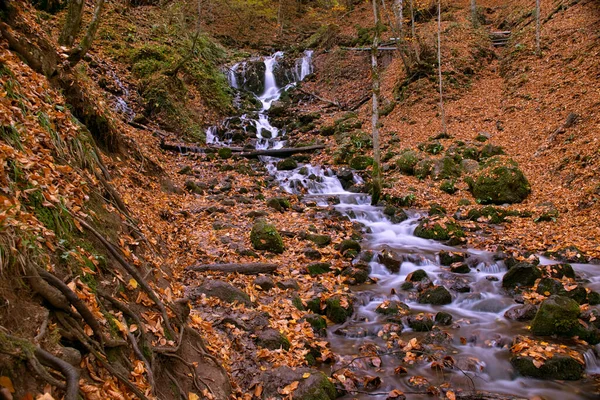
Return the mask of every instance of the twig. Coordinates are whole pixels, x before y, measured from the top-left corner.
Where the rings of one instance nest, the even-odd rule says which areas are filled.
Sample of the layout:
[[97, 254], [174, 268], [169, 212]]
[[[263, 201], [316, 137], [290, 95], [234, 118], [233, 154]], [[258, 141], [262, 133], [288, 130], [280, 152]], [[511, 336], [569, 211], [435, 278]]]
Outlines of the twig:
[[38, 334], [34, 337], [34, 343], [38, 344], [42, 340], [46, 333], [49, 322], [49, 318], [50, 314], [48, 310], [46, 310], [46, 314], [44, 318], [44, 320], [40, 328], [40, 330]]
[[186, 393], [181, 386], [179, 382], [171, 373], [168, 369], [165, 369], [165, 373], [170, 380], [175, 384], [179, 391], [181, 399], [183, 400], [187, 400], [187, 396], [184, 394]]

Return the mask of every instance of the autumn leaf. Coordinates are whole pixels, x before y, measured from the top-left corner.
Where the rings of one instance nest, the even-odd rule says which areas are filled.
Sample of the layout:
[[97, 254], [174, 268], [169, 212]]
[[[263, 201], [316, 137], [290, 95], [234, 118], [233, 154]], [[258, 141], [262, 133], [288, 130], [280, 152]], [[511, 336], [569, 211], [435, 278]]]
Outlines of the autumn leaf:
[[288, 395], [295, 391], [297, 388], [299, 384], [299, 381], [295, 381], [290, 384], [286, 386], [282, 389], [278, 391], [279, 393], [284, 395]]
[[0, 376], [0, 386], [1, 386], [7, 389], [10, 393], [14, 393], [15, 391], [12, 382], [10, 378], [6, 376]]
[[456, 400], [456, 397], [453, 391], [447, 391], [446, 394], [446, 398], [450, 400]]
[[188, 400], [199, 400], [199, 396], [196, 394], [192, 392], [189, 392], [188, 395]]

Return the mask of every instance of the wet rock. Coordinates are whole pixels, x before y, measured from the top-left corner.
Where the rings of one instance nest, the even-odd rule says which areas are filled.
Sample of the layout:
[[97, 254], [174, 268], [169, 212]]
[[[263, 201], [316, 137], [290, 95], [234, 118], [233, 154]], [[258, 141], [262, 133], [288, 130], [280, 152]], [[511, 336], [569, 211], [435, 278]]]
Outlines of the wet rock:
[[450, 266], [450, 271], [454, 273], [463, 274], [469, 273], [470, 272], [470, 268], [467, 263], [463, 262], [459, 262]]
[[452, 264], [459, 262], [463, 262], [465, 259], [465, 257], [463, 253], [456, 253], [444, 251], [440, 251], [438, 254], [440, 260], [440, 264], [445, 266], [449, 266]]
[[571, 262], [576, 263], [584, 263], [587, 261], [584, 255], [577, 247], [573, 246], [569, 246], [559, 250], [555, 252], [545, 252], [544, 255], [561, 261], [571, 263]]
[[447, 326], [451, 325], [453, 319], [452, 315], [446, 312], [438, 312], [435, 316], [435, 323], [438, 325]]
[[408, 274], [406, 278], [406, 281], [413, 282], [421, 282], [425, 280], [431, 281], [427, 273], [422, 269], [418, 269]]
[[220, 159], [228, 159], [232, 157], [232, 151], [231, 149], [226, 147], [221, 147], [223, 148], [219, 148], [217, 153]]
[[551, 278], [542, 278], [539, 282], [537, 286], [536, 292], [543, 295], [548, 296], [558, 294], [560, 294], [565, 291], [561, 282]]
[[404, 210], [389, 205], [384, 208], [383, 212], [390, 220], [393, 224], [398, 224], [408, 219], [408, 216]]
[[530, 185], [523, 173], [518, 167], [518, 164], [513, 160], [501, 157], [493, 157], [486, 163], [475, 178], [470, 188], [473, 195], [479, 202], [485, 204], [490, 203], [495, 204], [514, 203], [518, 203], [522, 201], [528, 196], [531, 191]]
[[412, 315], [407, 318], [407, 322], [411, 329], [418, 332], [425, 332], [429, 331], [433, 328], [434, 322], [430, 315], [426, 314], [419, 314], [415, 315]]
[[461, 280], [457, 280], [452, 284], [451, 289], [459, 293], [467, 293], [471, 291], [471, 288], [469, 283], [465, 281]]
[[263, 218], [256, 220], [251, 231], [250, 237], [253, 247], [257, 250], [264, 250], [279, 254], [284, 252], [284, 245], [282, 239], [274, 225], [270, 224]]
[[393, 300], [391, 301], [385, 301], [378, 306], [374, 311], [382, 315], [391, 316], [404, 315], [410, 310], [409, 306], [402, 302]]
[[573, 267], [569, 264], [557, 264], [545, 267], [545, 268], [550, 271], [551, 276], [555, 278], [559, 278], [566, 277], [574, 279], [576, 276]]
[[198, 297], [202, 294], [204, 294], [208, 297], [214, 297], [219, 299], [228, 303], [239, 302], [247, 305], [251, 305], [250, 297], [245, 292], [228, 283], [218, 280], [206, 280], [203, 284], [195, 288], [192, 288], [189, 295], [192, 299]]
[[315, 260], [321, 259], [322, 257], [322, 255], [318, 250], [310, 248], [305, 248], [303, 251], [304, 256], [305, 256], [310, 259]]
[[504, 315], [507, 319], [511, 320], [522, 321], [528, 321], [533, 319], [538, 311], [538, 307], [532, 304], [526, 304], [522, 305], [516, 306], [506, 311]]
[[448, 221], [443, 222], [434, 218], [424, 218], [419, 224], [415, 230], [414, 235], [421, 238], [445, 241], [447, 241], [452, 245], [461, 243], [464, 239], [465, 233], [459, 225], [454, 222]]
[[518, 263], [508, 270], [504, 276], [503, 275], [502, 284], [503, 288], [508, 289], [512, 289], [524, 287], [529, 287], [533, 286], [536, 280], [542, 277], [542, 273], [538, 267], [527, 263]]
[[347, 240], [343, 240], [339, 245], [339, 252], [343, 255], [351, 255], [354, 257], [360, 253], [361, 249], [360, 245], [357, 241], [348, 239]]
[[315, 262], [317, 263], [312, 263], [307, 266], [307, 270], [309, 275], [314, 276], [327, 273], [331, 271], [331, 264], [327, 262]]
[[320, 335], [324, 335], [326, 334], [327, 324], [326, 320], [320, 315], [316, 314], [309, 314], [302, 318], [307, 321], [311, 326], [312, 327], [314, 332]]
[[592, 292], [589, 292], [587, 297], [589, 305], [596, 305], [600, 304], [600, 293], [594, 291], [590, 291]]
[[308, 234], [307, 236], [306, 234], [306, 239], [314, 243], [318, 246], [320, 247], [324, 247], [330, 244], [331, 242], [331, 238], [329, 235], [313, 234]]
[[522, 375], [543, 379], [570, 380], [580, 380], [583, 376], [584, 370], [584, 366], [580, 364], [577, 360], [567, 355], [554, 355], [549, 359], [545, 360], [543, 365], [538, 368], [534, 363], [534, 358], [525, 356], [518, 356], [511, 358], [511, 363], [516, 370]]
[[538, 311], [531, 325], [531, 332], [536, 335], [547, 336], [557, 334], [555, 335], [570, 337], [578, 333], [579, 324], [578, 319], [580, 312], [579, 304], [572, 299], [566, 297], [553, 295], [541, 303]]
[[336, 175], [340, 182], [343, 188], [346, 190], [354, 184], [354, 175], [351, 169], [347, 168], [341, 168], [336, 174]]
[[300, 289], [299, 285], [297, 281], [293, 279], [288, 279], [283, 281], [277, 282], [277, 286], [281, 289], [285, 290], [290, 289], [298, 290]]
[[504, 309], [508, 306], [513, 303], [511, 299], [505, 298], [500, 299], [496, 298], [487, 298], [480, 301], [473, 305], [472, 309], [475, 311], [482, 312], [497, 313]]
[[353, 313], [353, 304], [352, 299], [346, 296], [337, 295], [329, 298], [325, 301], [326, 308], [325, 309], [325, 314], [332, 322], [337, 323], [342, 323], [346, 321]]
[[189, 181], [186, 181], [184, 186], [188, 191], [192, 193], [201, 195], [204, 194], [205, 190], [195, 182], [191, 180], [187, 180]]
[[576, 285], [578, 286], [574, 289], [569, 291], [565, 291], [564, 294], [565, 296], [570, 298], [574, 300], [579, 304], [583, 304], [586, 303], [587, 299], [587, 293], [586, 288], [582, 285]]
[[369, 278], [369, 267], [366, 265], [359, 265], [355, 266], [351, 266], [344, 269], [341, 275], [347, 278], [346, 283], [353, 285], [360, 284], [366, 282]]
[[442, 305], [446, 304], [450, 304], [452, 301], [452, 296], [446, 288], [442, 286], [436, 286], [425, 290], [419, 294], [418, 298], [418, 302], [422, 304]]
[[389, 271], [393, 273], [397, 273], [400, 271], [400, 267], [402, 262], [401, 260], [397, 260], [393, 257], [391, 253], [385, 250], [376, 256], [379, 263], [385, 266]]
[[256, 342], [258, 346], [272, 350], [276, 350], [280, 349], [289, 350], [291, 345], [287, 337], [281, 333], [277, 330], [269, 328], [256, 332]]
[[262, 290], [267, 291], [268, 291], [275, 287], [275, 283], [274, 282], [270, 277], [266, 276], [258, 276], [254, 281], [254, 285], [259, 286]]
[[365, 327], [350, 325], [351, 326], [342, 327], [335, 330], [334, 333], [336, 335], [351, 338], [364, 338], [369, 336], [369, 331]]
[[282, 171], [287, 170], [293, 170], [297, 168], [298, 164], [296, 160], [292, 158], [287, 158], [277, 163], [277, 169]]

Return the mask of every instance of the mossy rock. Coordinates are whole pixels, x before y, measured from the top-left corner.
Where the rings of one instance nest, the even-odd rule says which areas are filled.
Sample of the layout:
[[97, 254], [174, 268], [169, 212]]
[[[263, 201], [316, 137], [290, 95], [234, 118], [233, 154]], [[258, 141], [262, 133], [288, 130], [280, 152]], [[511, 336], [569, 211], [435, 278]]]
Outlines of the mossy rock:
[[267, 200], [267, 201], [266, 205], [269, 207], [281, 212], [290, 208], [291, 204], [289, 200], [285, 198], [281, 197], [277, 197]]
[[386, 301], [380, 304], [375, 310], [376, 313], [381, 314], [387, 316], [394, 316], [403, 315], [407, 314], [410, 310], [409, 306], [402, 302], [393, 300], [391, 301]]
[[309, 323], [313, 329], [314, 332], [320, 335], [322, 335], [326, 333], [327, 325], [326, 319], [321, 316], [322, 315], [314, 314], [307, 314], [303, 319]]
[[569, 246], [558, 250], [554, 252], [550, 252], [548, 251], [544, 253], [545, 256], [561, 261], [566, 262], [579, 263], [583, 263], [588, 262], [584, 254], [577, 247], [573, 246]]
[[228, 159], [232, 157], [232, 151], [231, 149], [226, 147], [221, 147], [223, 148], [219, 148], [217, 153], [218, 155], [221, 159]]
[[542, 277], [542, 273], [538, 267], [534, 265], [522, 262], [511, 267], [503, 276], [502, 283], [503, 288], [508, 289], [512, 289], [533, 286], [536, 280]]
[[422, 143], [417, 146], [419, 150], [426, 152], [433, 155], [439, 154], [444, 150], [444, 146], [439, 142], [437, 141], [433, 141], [435, 142], [423, 143]]
[[288, 338], [277, 330], [273, 329], [264, 329], [266, 330], [261, 330], [256, 333], [256, 342], [258, 346], [271, 350], [279, 350], [277, 349], [290, 350], [291, 344]]
[[411, 282], [420, 282], [424, 280], [429, 280], [429, 277], [427, 273], [422, 269], [418, 269], [414, 271], [407, 275], [406, 280], [406, 281]]
[[309, 274], [309, 275], [314, 276], [327, 273], [331, 271], [331, 264], [327, 262], [315, 262], [317, 263], [312, 263], [307, 266], [307, 270]]
[[502, 155], [506, 154], [505, 153], [502, 147], [493, 145], [491, 144], [486, 144], [481, 150], [479, 154], [479, 159], [481, 160], [495, 156]]
[[366, 282], [369, 278], [369, 274], [368, 265], [367, 268], [363, 268], [351, 266], [343, 270], [341, 275], [348, 278], [345, 282], [352, 285], [360, 284]]
[[250, 239], [255, 250], [264, 250], [279, 254], [284, 252], [284, 245], [282, 239], [274, 225], [270, 224], [263, 218], [258, 218], [255, 222], [251, 231]]
[[562, 296], [553, 295], [541, 303], [537, 313], [531, 324], [531, 332], [535, 335], [547, 336], [554, 335], [569, 337], [576, 335], [578, 333], [580, 325], [578, 320], [580, 313], [579, 305], [575, 300]]
[[206, 280], [203, 284], [191, 290], [193, 294], [192, 297], [202, 294], [204, 294], [208, 297], [214, 297], [228, 303], [239, 302], [247, 305], [251, 305], [250, 297], [245, 292], [228, 283], [218, 280]]
[[434, 215], [443, 216], [447, 214], [447, 210], [441, 205], [437, 203], [432, 203], [429, 208], [428, 213], [430, 215]]
[[339, 252], [344, 256], [347, 252], [352, 251], [356, 253], [356, 254], [360, 253], [361, 249], [359, 242], [349, 239], [347, 239], [342, 241], [339, 245]]
[[280, 170], [293, 170], [297, 168], [298, 164], [296, 160], [292, 158], [287, 158], [277, 163], [277, 169]]
[[451, 325], [451, 324], [453, 320], [453, 316], [449, 313], [441, 311], [436, 314], [434, 319], [436, 324], [437, 325], [446, 326]]
[[335, 127], [333, 126], [327, 125], [329, 126], [322, 126], [320, 129], [320, 134], [323, 136], [331, 136], [335, 134]]
[[198, 185], [197, 184], [197, 183], [191, 180], [187, 180], [185, 183], [185, 188], [192, 193], [201, 195], [204, 194], [204, 189]]
[[349, 163], [350, 168], [354, 169], [355, 170], [364, 170], [366, 169], [373, 164], [373, 158], [368, 156], [359, 155], [351, 159]]
[[548, 296], [552, 295], [563, 294], [564, 288], [561, 282], [552, 278], [546, 277], [547, 278], [542, 278], [539, 282], [537, 286], [536, 292], [543, 295]]
[[427, 158], [420, 161], [415, 165], [414, 172], [414, 176], [418, 178], [419, 179], [424, 179], [428, 177], [431, 173], [433, 166], [434, 161], [428, 158]]
[[[293, 369], [286, 366], [269, 369], [260, 376], [259, 380], [263, 385], [264, 389], [262, 398], [269, 399], [282, 398], [281, 394], [281, 390], [294, 382], [298, 382], [298, 386], [293, 392], [293, 396], [294, 400], [334, 400], [336, 397], [336, 391], [335, 387], [325, 374], [314, 369], [308, 368], [297, 368]], [[315, 357], [312, 353], [310, 354]]]
[[449, 266], [455, 263], [460, 262], [464, 262], [465, 260], [465, 255], [462, 253], [456, 253], [444, 251], [439, 251], [438, 255], [440, 259], [440, 264], [445, 266]]
[[545, 361], [539, 368], [535, 366], [533, 357], [524, 356], [518, 356], [511, 358], [511, 363], [516, 370], [522, 375], [542, 379], [565, 380], [578, 380], [582, 378], [585, 369], [583, 365], [573, 358], [567, 355], [555, 355]]
[[506, 222], [506, 218], [510, 216], [515, 216], [520, 213], [501, 208], [490, 206], [486, 206], [479, 209], [474, 208], [468, 211], [467, 215], [467, 219], [481, 222], [480, 218], [484, 217], [488, 222], [494, 224], [498, 224]]
[[529, 183], [522, 171], [518, 168], [518, 164], [512, 160], [500, 157], [495, 157], [488, 161], [478, 174], [472, 183], [471, 192], [478, 202], [485, 204], [500, 204], [509, 203], [509, 204], [522, 202], [531, 192], [531, 188]]
[[349, 297], [345, 297], [347, 305], [344, 307], [342, 304], [342, 298], [338, 295], [326, 299], [325, 303], [326, 305], [325, 311], [325, 315], [334, 323], [339, 324], [345, 322], [353, 313], [353, 302]]
[[402, 173], [408, 175], [414, 175], [415, 171], [415, 167], [419, 161], [418, 155], [415, 151], [411, 150], [407, 150], [400, 155], [396, 161], [396, 165], [398, 170]]
[[296, 308], [301, 311], [304, 311], [305, 309], [304, 305], [300, 297], [296, 295], [292, 299], [292, 305]]
[[433, 319], [429, 315], [420, 313], [422, 314], [412, 315], [407, 318], [407, 322], [410, 328], [417, 332], [428, 332], [432, 330], [434, 323]]
[[306, 239], [314, 243], [318, 246], [320, 247], [324, 247], [330, 244], [332, 240], [331, 236], [327, 235], [317, 234], [307, 234]]
[[448, 179], [460, 177], [462, 173], [462, 169], [460, 164], [456, 163], [454, 159], [448, 156], [442, 158], [435, 161], [432, 168], [431, 175], [434, 180]]
[[449, 244], [458, 244], [462, 242], [465, 236], [464, 230], [457, 224], [449, 221], [442, 223], [438, 220], [426, 218], [420, 222], [414, 232], [414, 235], [421, 238], [444, 241], [449, 241]]
[[402, 222], [408, 219], [409, 218], [405, 211], [399, 208], [389, 205], [387, 205], [384, 209], [383, 211], [385, 215], [389, 217], [390, 221], [394, 224], [397, 224]]
[[444, 180], [440, 185], [440, 190], [446, 193], [450, 194], [454, 194], [458, 190], [455, 185], [455, 181], [453, 180]]
[[418, 297], [418, 302], [422, 304], [443, 305], [452, 303], [452, 297], [449, 291], [445, 287], [441, 286], [436, 286], [431, 288], [425, 289]]
[[348, 113], [339, 119], [334, 122], [336, 133], [344, 133], [359, 129], [362, 127], [362, 123], [357, 117], [357, 113]]

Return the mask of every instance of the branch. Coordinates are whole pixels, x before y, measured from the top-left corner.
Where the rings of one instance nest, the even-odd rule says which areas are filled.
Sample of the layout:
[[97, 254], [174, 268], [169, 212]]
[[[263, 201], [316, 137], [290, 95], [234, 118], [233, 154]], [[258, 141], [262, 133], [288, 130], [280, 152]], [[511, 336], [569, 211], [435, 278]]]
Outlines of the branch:
[[65, 400], [79, 400], [79, 371], [75, 369], [72, 365], [46, 351], [39, 347], [36, 347], [34, 351], [35, 356], [44, 364], [60, 371], [65, 376], [67, 384], [66, 389]]
[[319, 100], [334, 106], [340, 109], [340, 110], [347, 111], [347, 107], [343, 106], [339, 101], [335, 100], [330, 100], [326, 98], [320, 96], [312, 92], [309, 92], [299, 87], [298, 86], [297, 90], [305, 94], [313, 97]]
[[278, 266], [277, 264], [261, 263], [247, 263], [235, 264], [230, 263], [226, 264], [208, 264], [188, 266], [185, 270], [190, 271], [218, 271], [230, 273], [237, 273], [249, 275], [254, 275], [262, 273], [271, 273], [277, 270]]

